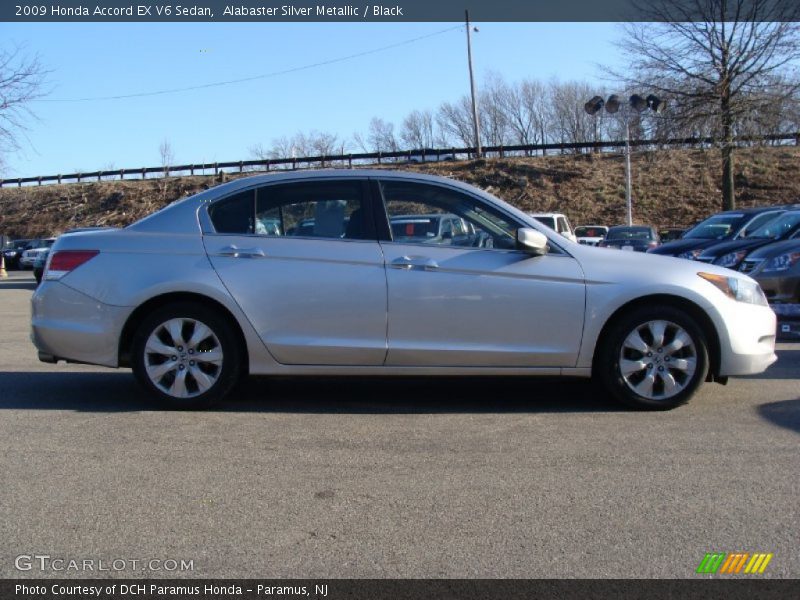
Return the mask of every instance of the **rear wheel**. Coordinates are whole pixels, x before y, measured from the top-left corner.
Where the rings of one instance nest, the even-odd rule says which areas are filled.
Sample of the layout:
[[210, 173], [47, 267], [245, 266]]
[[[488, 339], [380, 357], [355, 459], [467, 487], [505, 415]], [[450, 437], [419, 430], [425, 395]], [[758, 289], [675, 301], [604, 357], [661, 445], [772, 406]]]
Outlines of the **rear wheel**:
[[191, 303], [176, 303], [160, 308], [144, 319], [137, 331], [133, 343], [133, 371], [139, 382], [160, 400], [172, 407], [188, 409], [208, 407], [220, 400], [234, 387], [239, 377], [241, 353], [231, 326], [228, 322], [203, 305]]
[[649, 410], [667, 410], [687, 402], [706, 378], [709, 366], [707, 344], [701, 328], [687, 313], [670, 306], [654, 306], [636, 309], [612, 325], [605, 340], [599, 341], [602, 345], [597, 357], [596, 371], [605, 386], [616, 399], [635, 408]]

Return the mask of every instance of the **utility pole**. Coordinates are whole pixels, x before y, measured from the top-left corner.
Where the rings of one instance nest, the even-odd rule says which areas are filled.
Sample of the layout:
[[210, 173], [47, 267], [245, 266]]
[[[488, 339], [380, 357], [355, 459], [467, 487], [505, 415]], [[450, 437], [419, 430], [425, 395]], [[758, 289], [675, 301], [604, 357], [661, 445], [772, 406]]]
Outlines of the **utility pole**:
[[476, 157], [482, 157], [482, 151], [480, 137], [480, 128], [478, 114], [475, 85], [473, 71], [471, 45], [471, 31], [469, 14], [469, 10], [465, 10], [468, 63], [471, 92], [473, 120], [474, 138], [474, 143], [476, 151]]

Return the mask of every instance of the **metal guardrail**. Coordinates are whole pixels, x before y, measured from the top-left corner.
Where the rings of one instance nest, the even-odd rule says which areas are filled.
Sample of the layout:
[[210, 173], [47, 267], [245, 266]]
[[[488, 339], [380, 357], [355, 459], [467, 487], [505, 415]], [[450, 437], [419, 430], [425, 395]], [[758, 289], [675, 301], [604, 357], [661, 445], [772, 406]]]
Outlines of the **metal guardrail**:
[[[453, 148], [424, 149], [389, 152], [357, 153], [257, 160], [206, 163], [113, 170], [101, 170], [84, 173], [76, 173], [5, 179], [0, 179], [0, 188], [11, 185], [33, 184], [74, 182], [79, 183], [92, 180], [100, 181], [109, 177], [146, 179], [148, 175], [157, 173], [162, 175], [185, 174], [194, 175], [196, 171], [203, 172], [213, 169], [215, 175], [226, 168], [244, 172], [245, 168], [260, 167], [269, 172], [273, 168], [289, 167], [293, 170], [318, 166], [322, 168], [337, 165], [353, 169], [353, 164], [368, 161], [376, 164], [403, 159], [413, 162], [435, 162], [461, 155], [471, 157], [476, 155], [476, 149], [472, 147]], [[612, 141], [498, 146], [482, 147], [484, 156], [491, 155], [503, 157], [508, 153], [525, 153], [555, 151], [596, 149], [625, 147], [625, 140]], [[660, 140], [630, 140], [630, 147], [696, 146], [717, 144], [719, 140], [709, 137], [691, 137]], [[791, 134], [756, 136], [739, 136], [734, 139], [737, 144], [755, 142], [792, 142], [800, 146], [800, 132]]]

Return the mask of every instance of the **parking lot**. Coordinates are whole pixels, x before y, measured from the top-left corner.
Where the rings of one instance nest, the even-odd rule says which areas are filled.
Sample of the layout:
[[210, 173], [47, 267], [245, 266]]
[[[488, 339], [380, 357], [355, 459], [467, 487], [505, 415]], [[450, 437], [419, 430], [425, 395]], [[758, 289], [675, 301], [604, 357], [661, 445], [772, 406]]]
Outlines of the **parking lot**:
[[[591, 382], [526, 379], [396, 379], [250, 380], [218, 409], [195, 413], [164, 411], [146, 399], [127, 370], [39, 362], [28, 336], [32, 275], [13, 271], [0, 285], [0, 577], [122, 576], [127, 577], [366, 577], [385, 578], [692, 577], [706, 552], [763, 552], [775, 554], [762, 577], [799, 577], [800, 512], [800, 343], [779, 343], [779, 361], [761, 376], [732, 379], [727, 386], [707, 384], [690, 404], [665, 414], [626, 411], [597, 393]], [[15, 558], [24, 554], [75, 560], [192, 560], [193, 571], [60, 572], [16, 569]]]

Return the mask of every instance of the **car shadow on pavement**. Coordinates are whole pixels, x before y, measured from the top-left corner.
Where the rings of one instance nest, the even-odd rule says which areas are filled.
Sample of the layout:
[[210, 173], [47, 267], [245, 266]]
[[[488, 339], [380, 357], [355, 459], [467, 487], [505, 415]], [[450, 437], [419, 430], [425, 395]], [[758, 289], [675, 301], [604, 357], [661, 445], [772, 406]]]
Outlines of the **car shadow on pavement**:
[[793, 400], [787, 400], [763, 404], [757, 407], [757, 411], [760, 416], [770, 422], [781, 427], [800, 433], [800, 398]]
[[[625, 408], [612, 401], [590, 381], [579, 379], [511, 378], [368, 378], [360, 377], [318, 378], [268, 378], [250, 377], [239, 385], [225, 401], [209, 410], [219, 412], [367, 414], [505, 413], [626, 412]], [[0, 409], [69, 410], [92, 412], [125, 412], [163, 410], [162, 406], [148, 397], [135, 381], [129, 371], [84, 373], [72, 372], [0, 372]]]

